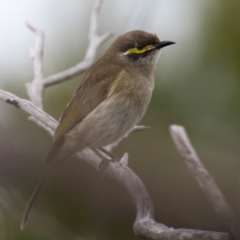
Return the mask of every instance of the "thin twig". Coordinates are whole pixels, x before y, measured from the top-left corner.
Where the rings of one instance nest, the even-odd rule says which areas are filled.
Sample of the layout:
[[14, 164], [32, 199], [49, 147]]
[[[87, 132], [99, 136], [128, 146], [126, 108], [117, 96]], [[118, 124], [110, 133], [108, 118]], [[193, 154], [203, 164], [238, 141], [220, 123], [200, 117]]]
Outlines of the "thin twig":
[[145, 131], [150, 129], [150, 127], [148, 126], [135, 126], [132, 131], [133, 132]]
[[184, 162], [187, 166], [192, 175], [197, 181], [200, 187], [205, 193], [211, 202], [214, 209], [222, 220], [223, 226], [227, 228], [229, 232], [236, 240], [240, 239], [240, 224], [233, 212], [229, 204], [228, 204], [220, 190], [209, 173], [203, 165], [195, 150], [191, 144], [189, 139], [185, 130], [182, 126], [175, 125], [170, 126], [170, 131], [171, 135], [179, 153], [183, 159]]
[[86, 52], [84, 59], [75, 66], [63, 71], [48, 77], [43, 80], [44, 87], [48, 87], [59, 83], [67, 80], [84, 72], [91, 67], [95, 59], [97, 51], [100, 45], [101, 45], [106, 41], [111, 38], [114, 34], [113, 32], [109, 32], [104, 34], [100, 37], [97, 33], [99, 17], [99, 12], [102, 4], [102, 0], [96, 0], [93, 9], [90, 21], [89, 40], [89, 45]]
[[106, 147], [105, 147], [108, 151], [112, 151], [115, 147], [117, 147], [120, 142], [124, 139], [128, 137], [130, 133], [136, 132], [145, 131], [150, 129], [150, 127], [146, 126], [134, 126], [134, 128], [123, 136], [124, 137], [118, 140], [119, 141], [114, 142]]
[[44, 36], [44, 31], [36, 27], [29, 23], [26, 23], [27, 27], [36, 34], [36, 39], [34, 48], [30, 48], [30, 56], [32, 57], [33, 61], [34, 74], [34, 78], [32, 82], [26, 84], [27, 92], [32, 103], [37, 107], [41, 109], [43, 108], [42, 102], [43, 92], [43, 54]]

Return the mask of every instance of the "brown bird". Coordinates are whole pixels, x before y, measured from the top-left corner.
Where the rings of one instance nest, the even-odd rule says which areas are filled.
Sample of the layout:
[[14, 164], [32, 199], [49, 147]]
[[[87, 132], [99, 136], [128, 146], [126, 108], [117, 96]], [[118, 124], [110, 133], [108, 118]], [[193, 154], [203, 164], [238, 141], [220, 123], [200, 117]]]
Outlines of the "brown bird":
[[32, 206], [42, 190], [47, 184], [58, 166], [64, 161], [70, 158], [87, 147], [91, 149], [104, 160], [103, 152], [113, 158], [114, 156], [102, 148], [120, 139], [134, 127], [141, 119], [145, 113], [149, 104], [154, 86], [154, 71], [159, 55], [160, 49], [175, 43], [170, 41], [160, 41], [156, 34], [152, 34], [144, 31], [136, 30], [127, 33], [118, 37], [112, 44], [105, 53], [87, 72], [74, 95], [63, 113], [55, 133], [53, 145], [48, 155], [46, 160], [48, 164], [46, 171], [29, 201], [24, 212], [21, 223], [21, 230], [25, 227]]

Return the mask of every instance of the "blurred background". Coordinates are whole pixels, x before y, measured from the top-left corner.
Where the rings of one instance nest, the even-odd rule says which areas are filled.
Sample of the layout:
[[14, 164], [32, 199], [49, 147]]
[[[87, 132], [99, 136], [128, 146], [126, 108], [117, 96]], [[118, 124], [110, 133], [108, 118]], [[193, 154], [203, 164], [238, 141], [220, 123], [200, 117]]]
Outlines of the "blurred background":
[[[140, 29], [156, 33], [163, 40], [174, 40], [177, 44], [165, 49], [156, 68], [156, 85], [151, 103], [147, 112], [140, 124], [150, 126], [150, 130], [133, 134], [122, 142], [114, 151], [120, 157], [125, 151], [130, 154], [129, 165], [144, 182], [154, 203], [156, 220], [173, 228], [191, 228], [218, 231], [225, 231], [205, 196], [189, 173], [177, 152], [169, 134], [169, 124], [180, 124], [185, 127], [200, 157], [240, 219], [240, 43], [240, 2], [220, 0], [205, 1], [199, 0], [104, 0], [100, 14], [99, 34], [114, 30], [117, 34], [98, 49], [98, 59], [117, 36], [131, 30]], [[4, 102], [0, 103], [0, 239], [17, 240], [71, 239], [75, 240], [110, 239], [139, 239], [134, 235], [132, 227], [135, 219], [135, 211], [132, 201], [124, 189], [115, 182], [102, 180], [95, 169], [83, 161], [73, 159], [59, 169], [35, 206], [25, 230], [21, 233], [19, 225], [24, 208], [44, 169], [44, 160], [53, 142], [48, 134], [33, 123], [27, 120], [28, 115]], [[26, 20], [45, 30], [44, 61], [44, 73], [45, 77], [71, 67], [83, 59], [88, 43], [89, 20], [94, 1], [86, 0], [33, 0], [0, 0], [0, 88], [13, 93], [23, 98], [27, 98], [25, 84], [33, 80], [33, 66], [28, 49], [34, 45], [35, 36], [25, 25]], [[58, 119], [82, 78], [83, 74], [64, 83], [46, 89], [44, 95], [44, 110]]]

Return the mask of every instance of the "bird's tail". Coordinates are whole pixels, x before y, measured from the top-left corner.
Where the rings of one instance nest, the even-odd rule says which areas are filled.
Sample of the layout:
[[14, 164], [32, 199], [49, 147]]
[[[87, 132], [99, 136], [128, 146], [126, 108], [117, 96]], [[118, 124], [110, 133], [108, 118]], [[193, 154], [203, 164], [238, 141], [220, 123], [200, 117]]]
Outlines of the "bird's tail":
[[34, 203], [50, 180], [57, 168], [57, 166], [55, 165], [49, 164], [42, 178], [38, 184], [27, 205], [24, 211], [21, 222], [20, 227], [22, 231], [25, 228], [28, 218], [30, 212]]

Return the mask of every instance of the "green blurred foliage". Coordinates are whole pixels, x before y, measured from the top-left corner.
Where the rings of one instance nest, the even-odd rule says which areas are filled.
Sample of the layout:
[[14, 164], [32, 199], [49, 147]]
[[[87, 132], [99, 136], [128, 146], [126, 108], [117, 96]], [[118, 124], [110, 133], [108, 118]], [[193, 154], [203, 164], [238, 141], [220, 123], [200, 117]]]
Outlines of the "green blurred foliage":
[[[140, 177], [146, 185], [155, 206], [156, 220], [169, 226], [177, 228], [181, 227], [207, 230], [224, 231], [209, 202], [187, 170], [177, 153], [169, 134], [169, 124], [180, 124], [185, 126], [198, 153], [206, 167], [212, 175], [236, 213], [240, 218], [240, 124], [240, 43], [239, 17], [240, 1], [214, 0], [210, 1], [196, 0], [127, 1], [105, 0], [100, 16], [100, 34], [114, 29], [117, 35], [133, 29], [142, 29], [157, 33], [161, 39], [176, 41], [177, 45], [171, 46], [164, 51], [156, 69], [156, 85], [152, 100], [147, 113], [141, 123], [151, 127], [150, 131], [135, 133], [122, 142], [115, 152], [120, 157], [125, 151], [130, 154], [129, 165]], [[135, 216], [135, 209], [128, 195], [117, 183], [103, 180], [99, 177], [98, 173], [84, 162], [73, 159], [59, 169], [31, 214], [29, 224], [22, 233], [19, 227], [22, 212], [44, 168], [44, 159], [51, 146], [52, 141], [48, 134], [26, 119], [28, 115], [0, 101], [0, 204], [1, 208], [0, 225], [0, 240], [25, 239], [72, 239], [76, 240], [105, 239], [139, 239], [133, 234], [132, 226]], [[71, 1], [35, 2], [36, 6], [29, 2], [30, 15], [26, 14], [30, 23], [34, 15], [42, 16], [35, 22], [45, 30], [46, 34], [44, 65], [44, 76], [48, 76], [74, 65], [83, 58], [88, 41], [87, 37], [91, 10], [94, 1]], [[9, 38], [2, 39], [0, 45], [6, 49], [8, 54], [0, 57], [0, 87], [27, 99], [24, 84], [32, 80], [32, 64], [26, 49], [34, 44], [34, 35], [27, 30], [21, 30], [15, 37], [16, 27], [9, 25]], [[83, 77], [79, 77], [45, 90], [44, 99], [44, 110], [54, 117], [58, 118]], [[0, 8], [11, 16], [15, 0], [8, 2], [0, 1]], [[99, 49], [98, 58], [102, 55], [113, 39]], [[27, 5], [16, 10], [16, 18], [26, 11]], [[8, 44], [17, 44], [16, 48], [10, 47], [6, 43], [9, 39]]]

